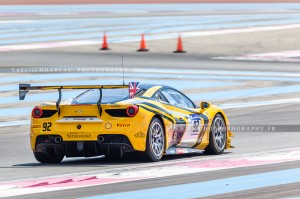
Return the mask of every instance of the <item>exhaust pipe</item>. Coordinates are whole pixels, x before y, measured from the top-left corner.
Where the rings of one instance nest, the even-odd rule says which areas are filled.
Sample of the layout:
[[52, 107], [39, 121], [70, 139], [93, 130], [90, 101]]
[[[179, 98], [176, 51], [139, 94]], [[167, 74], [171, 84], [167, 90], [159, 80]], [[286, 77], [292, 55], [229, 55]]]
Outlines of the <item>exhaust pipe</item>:
[[59, 136], [57, 136], [57, 138], [56, 136], [54, 140], [56, 144], [58, 144], [62, 142], [62, 138]]
[[100, 143], [104, 142], [104, 137], [103, 136], [100, 136], [99, 135], [98, 140]]

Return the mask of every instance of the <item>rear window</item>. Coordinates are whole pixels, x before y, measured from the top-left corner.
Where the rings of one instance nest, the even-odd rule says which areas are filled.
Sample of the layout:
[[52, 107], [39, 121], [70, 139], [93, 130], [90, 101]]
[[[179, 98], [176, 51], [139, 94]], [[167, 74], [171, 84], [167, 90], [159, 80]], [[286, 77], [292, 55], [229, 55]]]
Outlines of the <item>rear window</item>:
[[[127, 88], [122, 88], [120, 89], [102, 89], [102, 98], [101, 103], [103, 104], [108, 103], [112, 103], [124, 100], [129, 98], [129, 89]], [[92, 89], [84, 92], [75, 98], [74, 99], [72, 103], [73, 104], [96, 104], [99, 99], [100, 93], [99, 89]]]

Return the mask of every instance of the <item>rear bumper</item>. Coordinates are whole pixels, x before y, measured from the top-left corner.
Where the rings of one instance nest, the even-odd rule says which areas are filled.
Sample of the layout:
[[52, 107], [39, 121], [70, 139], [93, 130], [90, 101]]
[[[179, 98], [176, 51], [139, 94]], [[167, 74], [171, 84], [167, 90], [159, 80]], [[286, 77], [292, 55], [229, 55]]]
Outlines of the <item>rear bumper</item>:
[[55, 138], [59, 135], [52, 135], [53, 139], [48, 135], [44, 135], [42, 136], [38, 136], [35, 148], [35, 152], [41, 152], [58, 155], [64, 155], [67, 157], [89, 157], [102, 155], [111, 156], [122, 156], [123, 154], [135, 151], [127, 137], [123, 135], [105, 135], [103, 139], [95, 141], [64, 141], [58, 142], [60, 143], [55, 142]]
[[[99, 136], [116, 135], [123, 135], [128, 138], [133, 149], [137, 151], [145, 151], [146, 147], [146, 141], [149, 121], [151, 121], [152, 115], [148, 113], [145, 113], [142, 109], [138, 112], [140, 113], [134, 117], [112, 117], [107, 114], [103, 113], [102, 117], [97, 120], [86, 120], [88, 121], [75, 120], [65, 121], [61, 122], [63, 117], [57, 118], [56, 115], [48, 118], [32, 118], [30, 135], [31, 149], [35, 152], [38, 141], [38, 137], [44, 135], [50, 136], [55, 135], [61, 136], [62, 141], [67, 142], [97, 142]], [[83, 108], [79, 110], [89, 111]], [[70, 111], [69, 109], [65, 109], [65, 111]], [[62, 108], [62, 110], [62, 116], [64, 113]]]

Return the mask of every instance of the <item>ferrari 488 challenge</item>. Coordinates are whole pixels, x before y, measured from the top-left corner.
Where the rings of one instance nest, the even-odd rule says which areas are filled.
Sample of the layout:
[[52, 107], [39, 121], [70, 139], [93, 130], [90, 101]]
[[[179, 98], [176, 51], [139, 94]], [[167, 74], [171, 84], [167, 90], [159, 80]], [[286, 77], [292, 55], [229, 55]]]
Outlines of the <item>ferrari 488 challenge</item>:
[[[231, 139], [233, 135], [228, 129], [229, 122], [224, 111], [208, 102], [201, 102], [199, 106], [178, 90], [167, 86], [144, 84], [130, 81], [129, 85], [102, 85], [80, 86], [33, 86], [26, 84], [19, 84], [19, 94], [20, 100], [24, 100], [26, 93], [32, 90], [49, 90], [56, 89], [59, 93], [59, 98], [56, 103], [47, 102], [37, 105], [32, 111], [30, 131], [31, 148], [37, 161], [44, 163], [60, 163], [64, 157], [88, 157], [104, 155], [109, 156], [122, 156], [129, 153], [138, 153], [150, 161], [159, 161], [163, 155], [188, 153], [203, 150], [209, 154], [221, 154], [226, 149], [231, 148]], [[85, 89], [86, 91], [74, 98], [61, 102], [62, 89]]]

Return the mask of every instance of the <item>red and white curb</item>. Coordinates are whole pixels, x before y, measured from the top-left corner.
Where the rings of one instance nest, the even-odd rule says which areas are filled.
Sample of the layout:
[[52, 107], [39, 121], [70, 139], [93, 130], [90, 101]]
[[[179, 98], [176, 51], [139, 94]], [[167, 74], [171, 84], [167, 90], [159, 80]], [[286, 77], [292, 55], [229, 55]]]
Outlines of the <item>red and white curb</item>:
[[293, 50], [295, 51], [291, 51], [273, 52], [269, 53], [253, 54], [237, 56], [218, 57], [213, 57], [213, 59], [227, 60], [254, 61], [268, 61], [287, 62], [300, 62], [300, 50]]
[[300, 160], [300, 148], [293, 149], [290, 149], [266, 152], [237, 155], [223, 155], [215, 157], [207, 156], [199, 156], [199, 158], [190, 160], [179, 160], [155, 163], [144, 165], [122, 168], [117, 168], [108, 170], [69, 174], [62, 176], [45, 177], [34, 179], [25, 179], [16, 181], [4, 182], [0, 182], [0, 197], [5, 197], [53, 191], [79, 188], [100, 185], [148, 179], [187, 174], [210, 171], [245, 167], [280, 163]]

